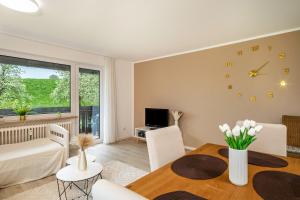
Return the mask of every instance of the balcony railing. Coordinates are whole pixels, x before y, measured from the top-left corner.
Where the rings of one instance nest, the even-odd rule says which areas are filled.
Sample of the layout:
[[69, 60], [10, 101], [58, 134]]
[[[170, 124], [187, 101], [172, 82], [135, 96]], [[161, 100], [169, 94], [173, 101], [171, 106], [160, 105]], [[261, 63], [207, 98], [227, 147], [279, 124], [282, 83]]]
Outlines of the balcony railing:
[[79, 112], [79, 133], [92, 133], [94, 136], [99, 137], [100, 137], [100, 122], [99, 124], [100, 111], [98, 106], [81, 106]]

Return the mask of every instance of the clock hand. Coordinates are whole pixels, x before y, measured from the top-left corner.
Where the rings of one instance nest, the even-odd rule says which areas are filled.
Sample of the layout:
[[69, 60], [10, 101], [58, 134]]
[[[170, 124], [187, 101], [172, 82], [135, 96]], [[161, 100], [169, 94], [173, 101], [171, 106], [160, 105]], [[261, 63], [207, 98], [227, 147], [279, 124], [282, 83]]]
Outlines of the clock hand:
[[268, 60], [266, 63], [265, 63], [257, 69], [255, 70], [256, 72], [257, 73], [266, 66], [269, 62]]
[[263, 69], [269, 62], [268, 60], [266, 63], [265, 63], [257, 69], [256, 70], [252, 70], [248, 73], [249, 77], [254, 78], [259, 75], [259, 71]]

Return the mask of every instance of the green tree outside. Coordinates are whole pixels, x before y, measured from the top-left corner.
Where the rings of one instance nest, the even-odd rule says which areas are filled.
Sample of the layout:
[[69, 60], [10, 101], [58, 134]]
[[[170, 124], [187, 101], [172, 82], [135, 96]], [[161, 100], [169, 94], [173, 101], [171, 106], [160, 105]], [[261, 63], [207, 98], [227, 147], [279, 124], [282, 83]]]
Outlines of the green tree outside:
[[[54, 74], [49, 76], [49, 79], [22, 78], [21, 75], [23, 73], [22, 66], [7, 64], [0, 64], [0, 109], [12, 109], [16, 103], [30, 104], [32, 108], [51, 107], [68, 107], [70, 104], [70, 72], [66, 71], [57, 71], [58, 75]], [[86, 73], [80, 73], [80, 91], [79, 91], [81, 106], [99, 106], [99, 85], [100, 81], [98, 75]]]
[[26, 88], [22, 81], [20, 74], [22, 73], [22, 71], [20, 67], [15, 65], [5, 64], [0, 64], [0, 109], [11, 108], [13, 108], [14, 104], [15, 101], [22, 98], [22, 94], [24, 96], [28, 96], [26, 93]]

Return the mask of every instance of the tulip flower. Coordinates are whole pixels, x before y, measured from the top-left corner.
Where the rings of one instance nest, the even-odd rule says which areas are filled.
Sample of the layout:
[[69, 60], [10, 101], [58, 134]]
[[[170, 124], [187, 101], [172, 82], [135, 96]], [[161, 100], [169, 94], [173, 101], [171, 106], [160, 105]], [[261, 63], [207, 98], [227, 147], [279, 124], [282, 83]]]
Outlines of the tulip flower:
[[248, 132], [248, 135], [253, 136], [255, 136], [255, 132], [256, 132], [254, 128], [250, 128]]
[[227, 131], [226, 134], [227, 137], [231, 137], [232, 136], [232, 132], [231, 131]]
[[261, 125], [259, 125], [254, 128], [256, 132], [260, 132], [262, 130], [263, 126]]
[[219, 130], [220, 128], [221, 132], [226, 133], [228, 131], [230, 131], [230, 128], [228, 124], [222, 124], [224, 125], [219, 125]]
[[237, 137], [238, 136], [240, 136], [240, 127], [241, 126], [237, 125], [232, 129], [232, 134]]
[[250, 120], [250, 125], [251, 127], [255, 127], [256, 126], [256, 122], [252, 120]]
[[250, 128], [251, 124], [250, 126], [250, 120], [247, 120], [247, 119], [243, 122], [243, 126], [246, 128]]
[[[225, 123], [225, 124], [219, 126], [220, 131], [224, 134], [225, 138], [225, 140], [230, 147], [231, 148], [241, 150], [247, 149], [250, 144], [256, 140], [256, 133], [260, 132], [261, 131], [263, 127], [262, 125], [258, 125], [255, 121], [247, 119], [243, 121], [242, 126], [237, 125], [231, 130], [229, 125]], [[241, 123], [236, 123], [239, 124]]]
[[242, 126], [240, 129], [240, 130], [243, 134], [246, 128], [245, 126]]

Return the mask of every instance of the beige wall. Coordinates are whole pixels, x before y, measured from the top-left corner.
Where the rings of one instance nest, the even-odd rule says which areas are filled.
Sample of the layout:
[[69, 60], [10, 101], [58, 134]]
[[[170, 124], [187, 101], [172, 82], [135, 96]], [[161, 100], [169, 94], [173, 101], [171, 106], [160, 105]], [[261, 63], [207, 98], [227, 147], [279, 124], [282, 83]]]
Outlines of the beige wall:
[[[135, 127], [144, 126], [144, 107], [156, 107], [182, 110], [184, 115], [180, 123], [183, 133], [184, 140], [186, 145], [195, 147], [207, 142], [220, 143], [224, 143], [222, 134], [218, 131], [218, 124], [227, 122], [233, 125], [236, 120], [248, 118], [261, 122], [280, 123], [282, 115], [300, 115], [300, 31], [280, 35], [207, 50], [135, 64], [134, 69], [134, 123]], [[271, 61], [261, 72], [266, 74], [259, 76], [254, 79], [248, 78], [248, 71], [261, 65], [267, 61]], [[279, 83], [282, 79], [286, 80], [289, 85], [285, 88], [280, 88]], [[290, 67], [290, 75], [284, 75], [282, 67]], [[233, 66], [229, 68], [225, 68], [224, 63], [229, 60], [233, 62]], [[255, 45], [259, 45], [260, 49], [253, 53], [249, 48]], [[267, 97], [267, 91], [274, 91], [274, 96], [273, 100]], [[285, 52], [287, 56], [282, 60], [277, 57], [280, 52]], [[257, 100], [255, 103], [250, 101], [248, 97], [256, 95]], [[231, 76], [228, 80], [224, 76], [225, 72], [230, 72]], [[233, 89], [228, 91], [227, 87], [228, 84], [233, 84]], [[243, 49], [243, 56], [237, 55], [237, 51]], [[272, 50], [268, 51], [268, 45], [272, 45]], [[241, 97], [236, 94], [239, 92], [243, 93]]]

